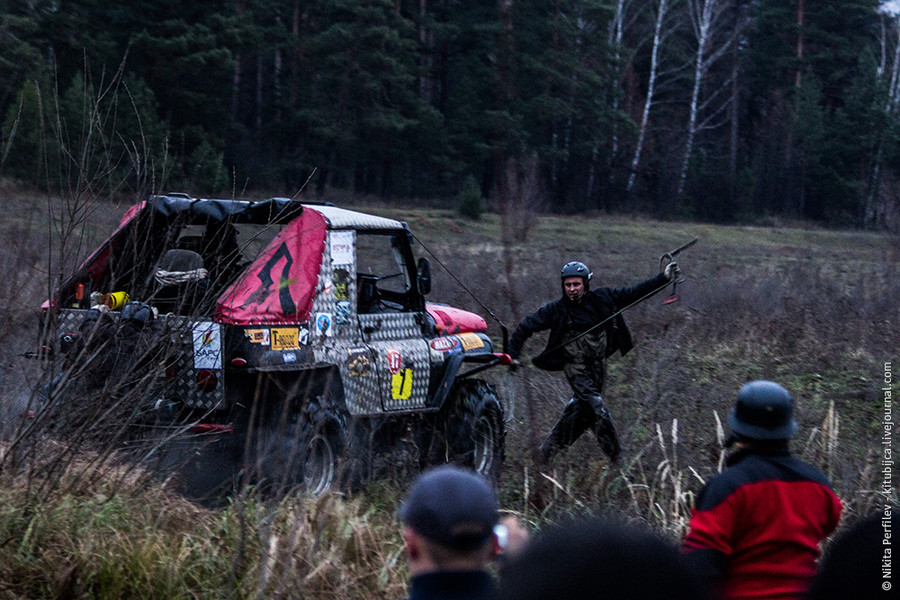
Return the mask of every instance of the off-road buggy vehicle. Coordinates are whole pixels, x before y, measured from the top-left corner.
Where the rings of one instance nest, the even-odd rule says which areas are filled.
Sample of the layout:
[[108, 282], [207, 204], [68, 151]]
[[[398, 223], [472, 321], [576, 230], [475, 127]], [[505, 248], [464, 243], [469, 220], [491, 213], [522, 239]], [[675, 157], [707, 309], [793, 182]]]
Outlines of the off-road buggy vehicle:
[[[54, 343], [49, 355], [66, 358], [46, 394], [57, 399], [78, 381], [78, 402], [119, 402], [127, 395], [133, 398], [115, 409], [130, 432], [122, 442], [142, 448], [142, 456], [165, 455], [167, 444], [209, 440], [215, 442], [201, 450], [192, 446], [187, 463], [211, 453], [231, 459], [243, 483], [273, 482], [283, 488], [302, 484], [314, 494], [367, 475], [385, 441], [413, 447], [420, 464], [453, 460], [494, 478], [502, 462], [505, 436], [503, 410], [492, 385], [471, 376], [508, 360], [507, 355], [495, 351], [483, 317], [424, 299], [432, 284], [429, 260], [414, 260], [411, 233], [406, 223], [323, 204], [307, 204], [276, 197], [258, 202], [202, 199], [172, 194], [152, 197], [127, 211], [119, 226], [58, 289], [44, 307]], [[210, 475], [197, 466], [194, 477]]]

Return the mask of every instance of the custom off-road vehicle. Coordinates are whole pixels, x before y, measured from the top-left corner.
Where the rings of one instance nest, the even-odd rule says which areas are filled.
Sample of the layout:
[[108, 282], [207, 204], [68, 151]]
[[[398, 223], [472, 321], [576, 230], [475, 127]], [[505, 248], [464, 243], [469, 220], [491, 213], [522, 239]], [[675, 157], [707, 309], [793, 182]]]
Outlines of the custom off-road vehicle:
[[215, 442], [204, 451], [231, 458], [244, 483], [267, 481], [283, 486], [301, 485], [316, 494], [369, 473], [386, 441], [414, 448], [421, 464], [453, 460], [494, 478], [502, 462], [505, 430], [502, 407], [492, 386], [472, 375], [509, 360], [494, 348], [483, 317], [424, 299], [432, 284], [429, 260], [414, 260], [411, 233], [406, 223], [323, 204], [309, 204], [276, 197], [258, 202], [204, 199], [172, 194], [152, 197], [128, 210], [119, 226], [43, 306], [56, 340], [47, 354], [65, 357], [65, 366], [47, 388], [51, 401], [79, 382], [79, 403], [129, 401], [117, 408], [131, 432], [124, 441], [163, 454], [163, 441], [209, 439]]

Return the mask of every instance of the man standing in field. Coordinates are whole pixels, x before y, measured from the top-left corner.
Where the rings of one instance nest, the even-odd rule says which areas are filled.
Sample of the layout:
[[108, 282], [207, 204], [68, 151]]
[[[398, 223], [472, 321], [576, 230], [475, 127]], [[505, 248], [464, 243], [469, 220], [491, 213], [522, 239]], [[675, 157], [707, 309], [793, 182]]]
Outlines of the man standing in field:
[[806, 595], [814, 576], [821, 542], [836, 529], [843, 507], [824, 474], [811, 465], [789, 455], [788, 441], [797, 430], [791, 397], [783, 387], [770, 381], [753, 381], [742, 387], [728, 421], [737, 450], [727, 460], [728, 468], [708, 482], [697, 497], [688, 534], [684, 542], [684, 550], [699, 575], [708, 581], [715, 597], [725, 600], [750, 598], [799, 599]]
[[606, 359], [618, 350], [624, 356], [633, 346], [631, 336], [619, 311], [633, 303], [662, 289], [680, 273], [676, 263], [670, 262], [662, 273], [632, 287], [590, 289], [589, 282], [593, 275], [584, 263], [574, 261], [566, 264], [561, 270], [562, 298], [542, 306], [539, 310], [522, 320], [511, 337], [509, 353], [515, 367], [520, 364], [518, 359], [525, 341], [536, 332], [550, 329], [546, 350], [531, 361], [539, 368], [550, 371], [563, 370], [575, 393], [540, 449], [545, 462], [557, 451], [574, 443], [587, 428], [592, 428], [602, 449], [612, 462], [617, 461], [622, 451], [614, 424], [601, 396], [605, 375]]

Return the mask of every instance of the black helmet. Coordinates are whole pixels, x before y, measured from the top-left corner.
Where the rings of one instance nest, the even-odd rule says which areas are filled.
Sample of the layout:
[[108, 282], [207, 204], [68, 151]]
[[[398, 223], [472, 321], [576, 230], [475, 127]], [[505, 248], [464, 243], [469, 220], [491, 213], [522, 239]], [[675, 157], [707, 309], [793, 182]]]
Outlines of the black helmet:
[[757, 440], [772, 440], [787, 439], [793, 436], [798, 426], [792, 415], [793, 411], [792, 399], [787, 390], [778, 384], [770, 381], [758, 380], [746, 384], [739, 390], [737, 403], [729, 417], [729, 424], [733, 432], [740, 436]]
[[591, 279], [593, 275], [584, 263], [576, 261], [572, 261], [563, 266], [561, 273], [561, 279], [565, 279], [569, 277], [579, 277], [583, 278], [586, 284]]
[[124, 321], [133, 321], [143, 326], [154, 320], [155, 316], [153, 309], [148, 305], [142, 302], [136, 301], [131, 301], [124, 306], [121, 313], [121, 319]]

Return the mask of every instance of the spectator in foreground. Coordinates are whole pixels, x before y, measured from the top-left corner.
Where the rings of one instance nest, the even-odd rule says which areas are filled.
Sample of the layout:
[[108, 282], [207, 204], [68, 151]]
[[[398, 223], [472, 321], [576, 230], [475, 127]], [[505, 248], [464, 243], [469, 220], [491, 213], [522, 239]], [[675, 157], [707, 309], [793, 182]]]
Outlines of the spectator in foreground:
[[887, 503], [881, 510], [867, 516], [836, 536], [826, 550], [808, 596], [808, 600], [844, 600], [850, 598], [861, 600], [886, 598], [892, 588], [892, 579], [885, 576], [885, 570], [890, 570], [891, 560], [892, 534], [896, 531], [894, 518], [900, 507]]
[[410, 572], [410, 600], [434, 599], [449, 600], [461, 599], [494, 600], [498, 594], [496, 584], [487, 567], [500, 551], [494, 529], [498, 522], [498, 506], [493, 490], [483, 478], [473, 472], [449, 465], [426, 472], [417, 479], [400, 511], [400, 516], [404, 525], [403, 534]]
[[836, 529], [843, 507], [824, 474], [811, 465], [791, 456], [787, 442], [797, 430], [791, 396], [781, 385], [768, 381], [753, 381], [742, 387], [728, 421], [737, 450], [727, 459], [728, 468], [707, 483], [697, 497], [684, 549], [698, 573], [710, 583], [716, 597], [726, 599], [758, 598], [781, 599], [801, 598], [807, 593], [815, 572], [820, 543]]
[[665, 540], [643, 527], [619, 523], [606, 519], [592, 518], [552, 527], [528, 543], [520, 555], [512, 558], [501, 576], [501, 597], [505, 600], [583, 600], [599, 598], [605, 600], [701, 600], [705, 598], [703, 586], [686, 564], [676, 545]]

